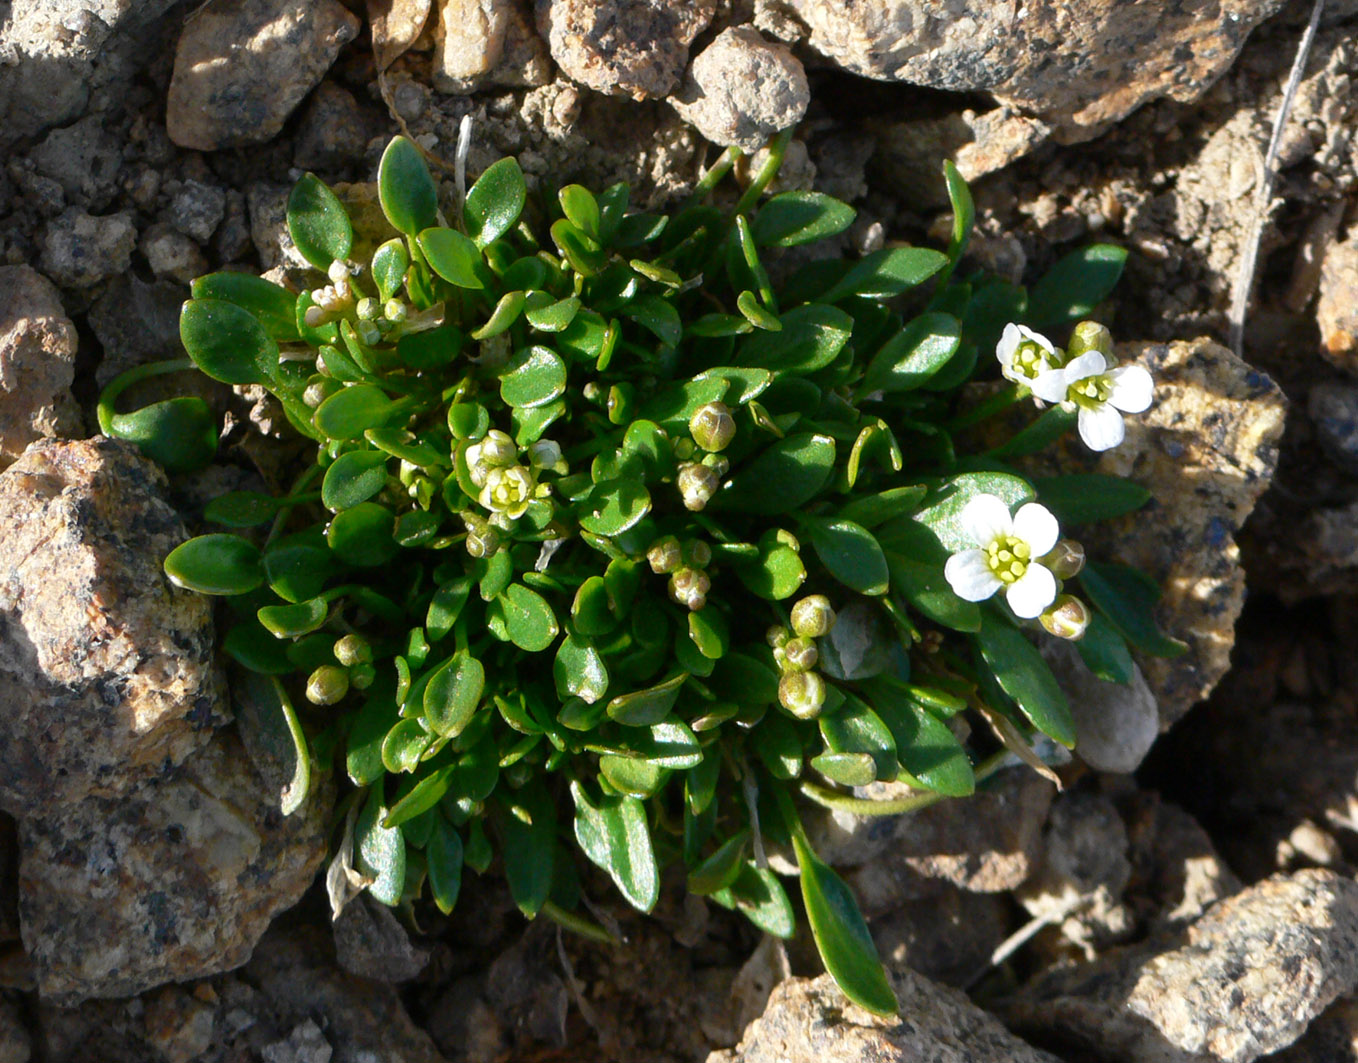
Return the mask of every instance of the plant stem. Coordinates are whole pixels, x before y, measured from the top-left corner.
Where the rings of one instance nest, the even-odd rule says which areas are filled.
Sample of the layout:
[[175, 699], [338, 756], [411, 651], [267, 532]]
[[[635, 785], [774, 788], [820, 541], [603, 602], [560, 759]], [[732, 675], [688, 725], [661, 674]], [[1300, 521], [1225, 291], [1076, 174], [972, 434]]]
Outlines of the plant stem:
[[741, 149], [731, 146], [726, 148], [716, 161], [695, 185], [686, 205], [696, 203], [705, 198], [727, 174], [742, 155]]
[[[801, 792], [812, 801], [827, 808], [862, 816], [898, 815], [918, 811], [946, 799], [946, 795], [929, 792], [891, 800], [877, 800], [854, 797], [819, 785], [808, 780], [803, 782], [800, 787]], [[998, 751], [980, 763], [975, 770], [976, 782], [981, 782], [1005, 767], [1018, 764], [1019, 760], [1006, 749]]]
[[549, 899], [543, 903], [540, 913], [564, 928], [596, 942], [608, 945], [617, 945], [621, 942], [601, 926], [577, 914], [561, 908]]
[[196, 369], [195, 365], [189, 358], [184, 358], [146, 364], [129, 369], [118, 376], [105, 387], [100, 395], [96, 409], [97, 419], [101, 433], [112, 438], [112, 420], [115, 415], [114, 406], [117, 399], [124, 390], [142, 380], [169, 373]]
[[776, 176], [780, 168], [793, 133], [793, 127], [789, 127], [775, 136], [768, 146], [768, 157], [758, 173], [742, 195], [735, 209], [737, 215], [745, 213], [752, 208], [760, 196]]

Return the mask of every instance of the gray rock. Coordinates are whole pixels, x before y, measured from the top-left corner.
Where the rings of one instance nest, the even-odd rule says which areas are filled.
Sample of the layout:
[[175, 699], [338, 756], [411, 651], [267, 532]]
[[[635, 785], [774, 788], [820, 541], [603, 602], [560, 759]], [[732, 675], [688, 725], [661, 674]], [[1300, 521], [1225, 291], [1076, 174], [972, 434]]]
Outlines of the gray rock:
[[805, 114], [811, 94], [802, 65], [785, 45], [767, 42], [754, 28], [743, 26], [726, 29], [694, 58], [682, 89], [670, 100], [682, 116], [709, 140], [720, 145], [735, 145], [748, 153], [756, 151], [777, 132], [797, 124]]
[[551, 82], [552, 68], [545, 41], [536, 33], [529, 0], [445, 0], [440, 11], [437, 32], [438, 42], [433, 69], [435, 87], [444, 92], [466, 93], [490, 87], [535, 87]]
[[30, 155], [39, 173], [58, 182], [71, 202], [91, 210], [100, 210], [108, 204], [116, 193], [123, 157], [122, 144], [105, 128], [105, 118], [101, 115], [90, 115], [71, 125], [51, 131]]
[[1174, 805], [1163, 802], [1154, 793], [1140, 792], [1122, 810], [1129, 840], [1128, 856], [1133, 868], [1133, 886], [1128, 892], [1128, 903], [1136, 906], [1152, 930], [1179, 929], [1203, 915], [1213, 904], [1239, 891], [1243, 885], [1217, 852], [1209, 835], [1189, 813]]
[[926, 1063], [1060, 1063], [1056, 1058], [1023, 1042], [956, 990], [940, 987], [906, 968], [889, 972], [900, 1008], [899, 1019], [877, 1017], [847, 1002], [827, 974], [813, 980], [794, 978], [782, 983], [773, 992], [764, 1015], [749, 1026], [737, 1048], [709, 1055], [708, 1063]]
[[130, 211], [95, 217], [76, 207], [70, 207], [48, 224], [43, 238], [40, 263], [44, 271], [62, 287], [87, 288], [128, 269], [137, 236]]
[[32, 1052], [31, 1038], [20, 1017], [19, 1011], [15, 1004], [5, 999], [0, 999], [0, 1063], [29, 1063]]
[[1351, 473], [1358, 473], [1358, 386], [1345, 384], [1324, 383], [1313, 386], [1309, 392], [1307, 410], [1315, 428], [1317, 438], [1327, 452], [1340, 467]]
[[114, 278], [89, 309], [88, 321], [103, 349], [103, 356], [95, 373], [96, 383], [102, 388], [122, 371], [150, 361], [183, 357], [177, 321], [184, 298], [183, 287], [170, 281], [145, 282], [131, 271]]
[[293, 110], [331, 67], [341, 47], [357, 36], [360, 21], [336, 0], [210, 0], [185, 26], [178, 43], [166, 107], [166, 125], [170, 138], [180, 146], [208, 151], [266, 142], [276, 136]]
[[1271, 1063], [1358, 1063], [1358, 998], [1348, 996], [1337, 1001], [1309, 1026], [1305, 1034], [1291, 1046], [1268, 1057]]
[[247, 255], [252, 245], [252, 235], [246, 197], [233, 188], [227, 191], [225, 213], [213, 239], [213, 250], [218, 260], [225, 263], [237, 262]]
[[296, 1026], [286, 1039], [266, 1045], [260, 1050], [264, 1063], [330, 1063], [334, 1051], [320, 1027], [311, 1019], [307, 1019]]
[[1075, 646], [1063, 640], [1044, 639], [1039, 646], [1067, 696], [1077, 732], [1076, 755], [1096, 771], [1129, 774], [1137, 769], [1159, 735], [1160, 716], [1155, 697], [1139, 668], [1134, 663], [1132, 681], [1126, 685], [1102, 681], [1084, 665]]
[[934, 894], [911, 901], [893, 911], [873, 918], [870, 928], [881, 959], [888, 968], [905, 967], [941, 984], [964, 987], [980, 972], [986, 969], [994, 951], [1014, 929], [1014, 909], [1011, 901], [1002, 895], [975, 893], [944, 885]]
[[161, 568], [161, 558], [187, 537], [179, 517], [163, 499], [164, 474], [128, 444], [101, 437], [81, 442], [38, 441], [0, 477], [0, 703], [0, 745], [7, 751], [6, 770], [0, 780], [0, 806], [18, 816], [49, 815], [95, 795], [113, 798], [183, 759], [207, 740], [224, 715], [221, 679], [214, 662], [211, 608], [207, 598], [171, 587]]
[[715, 10], [714, 0], [536, 0], [537, 26], [547, 40], [552, 58], [570, 78], [601, 93], [642, 99], [666, 97], [678, 84], [687, 62], [689, 44], [710, 22]]
[[190, 179], [185, 181], [171, 192], [164, 217], [176, 230], [201, 244], [208, 242], [222, 221], [225, 213], [227, 198], [225, 192], [220, 188]]
[[298, 127], [293, 156], [295, 165], [303, 169], [320, 170], [347, 168], [362, 159], [370, 136], [369, 123], [353, 94], [326, 79], [317, 87], [305, 109]]
[[185, 286], [192, 280], [208, 271], [207, 259], [194, 241], [178, 231], [167, 222], [156, 222], [141, 235], [140, 249], [154, 275], [159, 279], [169, 279]]
[[68, 390], [73, 380], [77, 341], [75, 327], [65, 314], [56, 289], [43, 276], [27, 266], [0, 267], [0, 467], [17, 458], [31, 442], [39, 438], [72, 434], [79, 431], [79, 412]]
[[288, 229], [286, 217], [289, 186], [258, 182], [249, 187], [246, 195], [248, 207], [250, 236], [265, 271], [280, 266], [310, 268], [309, 264], [296, 248]]
[[1329, 1004], [1358, 985], [1358, 883], [1327, 870], [1307, 870], [1266, 880], [1215, 906], [1179, 939], [1153, 942], [1109, 953], [1094, 963], [1054, 970], [1025, 990], [1008, 1015], [1021, 1029], [1100, 1053], [1101, 1058], [1129, 1063], [1246, 1063], [1291, 1044]]
[[344, 970], [363, 978], [389, 983], [400, 983], [416, 978], [424, 969], [429, 959], [428, 951], [414, 946], [406, 929], [389, 908], [373, 900], [366, 892], [346, 906], [332, 925], [337, 959]]

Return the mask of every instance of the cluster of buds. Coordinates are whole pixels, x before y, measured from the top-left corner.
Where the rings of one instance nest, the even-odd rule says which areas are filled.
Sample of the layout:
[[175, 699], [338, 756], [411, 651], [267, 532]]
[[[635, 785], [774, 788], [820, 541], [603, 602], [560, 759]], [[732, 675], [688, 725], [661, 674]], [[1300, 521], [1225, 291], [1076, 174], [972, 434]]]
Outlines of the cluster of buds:
[[815, 640], [829, 633], [835, 622], [835, 613], [824, 595], [811, 595], [801, 599], [794, 605], [791, 616], [792, 631], [780, 624], [770, 628], [767, 638], [780, 673], [779, 701], [788, 712], [801, 719], [813, 719], [819, 714], [824, 704], [826, 692], [824, 678], [814, 670], [820, 656]]
[[[479, 441], [468, 447], [466, 457], [469, 475], [474, 485], [479, 488], [478, 503], [491, 513], [490, 523], [509, 531], [534, 499], [546, 499], [550, 494], [550, 487], [538, 481], [543, 472], [563, 473], [566, 467], [559, 444], [550, 440], [539, 440], [522, 451], [507, 433], [493, 429]], [[469, 550], [472, 530], [469, 525]]]
[[330, 284], [311, 291], [311, 297], [314, 305], [306, 310], [305, 321], [308, 327], [318, 327], [355, 309], [356, 294], [351, 281], [354, 271], [350, 264], [341, 260], [333, 260], [328, 270]]
[[711, 581], [706, 569], [712, 559], [712, 552], [708, 543], [695, 539], [682, 543], [673, 535], [656, 540], [647, 551], [647, 560], [655, 574], [669, 576], [668, 594], [674, 602], [694, 612], [701, 610], [706, 604]]
[[[681, 439], [676, 446], [676, 454], [681, 459], [676, 483], [685, 507], [693, 512], [702, 511], [721, 486], [722, 479], [730, 469], [729, 460], [717, 453], [729, 446], [736, 432], [735, 422], [727, 405], [719, 402], [709, 402], [698, 408], [690, 418], [689, 427], [691, 439]], [[700, 449], [706, 452], [699, 460], [692, 460]]]
[[351, 689], [362, 691], [370, 686], [376, 675], [371, 647], [367, 640], [356, 634], [348, 634], [334, 642], [333, 652], [338, 664], [325, 664], [318, 667], [309, 675], [305, 690], [307, 701], [319, 706], [334, 705], [341, 701]]
[[399, 298], [392, 298], [383, 303], [379, 299], [362, 295], [353, 282], [360, 269], [349, 262], [334, 260], [327, 271], [331, 284], [313, 290], [310, 294], [314, 305], [307, 309], [304, 320], [308, 327], [316, 328], [352, 313], [354, 330], [362, 342], [371, 346], [377, 344], [394, 328], [407, 320], [409, 309]]

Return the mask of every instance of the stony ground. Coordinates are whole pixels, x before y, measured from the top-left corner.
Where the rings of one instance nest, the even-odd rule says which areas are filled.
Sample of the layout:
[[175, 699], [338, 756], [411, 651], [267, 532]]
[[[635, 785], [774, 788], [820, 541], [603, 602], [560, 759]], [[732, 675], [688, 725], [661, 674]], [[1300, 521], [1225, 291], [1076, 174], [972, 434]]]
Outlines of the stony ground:
[[[1241, 359], [1226, 348], [1232, 290], [1261, 209], [1265, 146], [1311, 3], [1268, 0], [849, 5], [812, 0], [434, 0], [0, 0], [0, 751], [0, 1063], [94, 1059], [288, 1063], [561, 1060], [745, 1063], [861, 1061], [1165, 1063], [1358, 1062], [1358, 293], [1358, 3], [1329, 0], [1280, 148]], [[780, 127], [799, 124], [782, 182], [837, 194], [860, 208], [851, 244], [942, 240], [940, 161], [956, 157], [979, 204], [974, 262], [1014, 280], [1031, 279], [1064, 250], [1105, 239], [1133, 250], [1106, 320], [1160, 382], [1156, 407], [1098, 467], [1151, 484], [1157, 501], [1101, 542], [1164, 582], [1163, 623], [1192, 647], [1179, 662], [1149, 662], [1129, 689], [1086, 683], [1060, 659], [1081, 724], [1080, 755], [1060, 770], [1064, 789], [1014, 768], [978, 797], [887, 823], [825, 818], [817, 842], [861, 895], [902, 1005], [902, 1022], [886, 1024], [844, 1003], [817, 968], [809, 941], [780, 948], [676, 888], [652, 918], [617, 913], [628, 944], [610, 951], [520, 920], [497, 885], [470, 882], [453, 918], [421, 909], [410, 923], [362, 900], [332, 925], [319, 871], [328, 854], [332, 791], [284, 819], [267, 746], [231, 718], [207, 605], [164, 584], [157, 560], [214, 493], [274, 482], [290, 458], [271, 409], [247, 392], [204, 391], [229, 424], [223, 463], [191, 481], [167, 478], [122, 445], [91, 438], [96, 390], [125, 367], [178, 354], [177, 312], [192, 277], [228, 265], [301, 277], [282, 219], [289, 185], [309, 168], [361, 205], [382, 147], [401, 128], [446, 158], [464, 115], [475, 118], [471, 171], [512, 152], [534, 183], [631, 181], [653, 203], [683, 194], [723, 143], [755, 148]], [[993, 950], [1032, 919], [1041, 929], [996, 964]]]

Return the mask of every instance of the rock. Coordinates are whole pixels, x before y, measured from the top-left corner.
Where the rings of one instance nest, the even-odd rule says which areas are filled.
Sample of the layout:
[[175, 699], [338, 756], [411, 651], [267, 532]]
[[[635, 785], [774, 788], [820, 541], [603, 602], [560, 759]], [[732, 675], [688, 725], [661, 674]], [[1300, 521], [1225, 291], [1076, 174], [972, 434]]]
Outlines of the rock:
[[1246, 1063], [1291, 1044], [1331, 1002], [1358, 984], [1358, 883], [1323, 869], [1272, 877], [1220, 903], [1190, 927], [1185, 938], [1113, 951], [1094, 963], [1053, 970], [1023, 992], [1008, 1014], [1021, 1030], [1098, 1053], [1101, 1058], [1128, 1063]]
[[1358, 1063], [1358, 998], [1349, 996], [1336, 1002], [1309, 1026], [1305, 1034], [1291, 1046], [1268, 1057], [1272, 1063]]
[[167, 222], [157, 222], [150, 226], [142, 235], [139, 248], [157, 279], [168, 279], [185, 286], [196, 277], [208, 272], [208, 261], [194, 241], [179, 232]]
[[246, 962], [274, 915], [296, 903], [311, 884], [326, 853], [330, 796], [314, 792], [294, 815], [283, 817], [233, 731], [224, 731], [166, 777], [151, 779], [116, 798], [90, 798], [47, 815], [34, 815], [21, 822], [20, 913], [24, 943], [37, 969], [39, 991], [53, 1002], [66, 1003], [93, 997], [123, 997], [169, 981], [183, 981], [232, 969]]
[[1159, 735], [1160, 716], [1155, 697], [1138, 666], [1134, 664], [1132, 681], [1125, 685], [1101, 680], [1084, 665], [1075, 646], [1063, 640], [1045, 638], [1039, 646], [1067, 696], [1076, 727], [1076, 755], [1095, 771], [1129, 774], [1138, 768]]
[[1319, 328], [1323, 355], [1336, 366], [1351, 373], [1358, 373], [1358, 231], [1353, 231], [1347, 239], [1330, 245], [1322, 260], [1316, 317]]
[[60, 184], [69, 201], [90, 210], [100, 210], [109, 204], [117, 190], [123, 158], [123, 146], [106, 128], [106, 118], [101, 115], [90, 115], [69, 126], [52, 131], [30, 154], [38, 172]]
[[784, 0], [807, 28], [809, 45], [854, 74], [957, 92], [987, 91], [1002, 103], [1052, 123], [1058, 140], [1069, 143], [1087, 140], [1149, 100], [1167, 96], [1182, 103], [1197, 99], [1230, 67], [1251, 29], [1282, 7], [1282, 0], [1198, 0], [1167, 12], [1159, 5], [1100, 0], [1082, 4], [1069, 0], [1034, 6], [1011, 0], [944, 11], [930, 0], [896, 0], [848, 7], [836, 0]]
[[742, 26], [725, 29], [693, 60], [682, 88], [671, 100], [679, 113], [709, 140], [718, 145], [736, 145], [748, 154], [756, 151], [777, 132], [795, 126], [805, 114], [810, 98], [809, 87], [802, 65], [785, 45], [769, 43], [753, 28]]
[[77, 341], [75, 327], [65, 314], [56, 288], [40, 274], [27, 266], [0, 267], [0, 467], [17, 458], [33, 440], [78, 432], [79, 413], [68, 391], [73, 380]]
[[280, 266], [310, 268], [310, 265], [295, 247], [287, 226], [286, 207], [290, 190], [288, 186], [257, 182], [249, 186], [247, 193], [251, 237], [263, 268], [267, 270]]
[[365, 893], [347, 905], [332, 925], [337, 958], [342, 969], [363, 978], [388, 983], [400, 983], [416, 978], [429, 961], [429, 951], [414, 947], [405, 928], [389, 908], [374, 901]]
[[548, 84], [553, 74], [545, 42], [537, 33], [527, 0], [445, 0], [440, 12], [433, 74], [435, 87], [441, 91], [462, 94], [491, 87], [532, 87]]
[[946, 886], [933, 895], [909, 902], [893, 911], [874, 918], [870, 927], [882, 961], [888, 968], [905, 967], [929, 979], [948, 985], [964, 987], [980, 972], [987, 968], [991, 955], [1013, 929], [1013, 906], [1009, 899], [1000, 895], [976, 893]]
[[678, 83], [687, 62], [689, 45], [711, 20], [715, 10], [715, 0], [536, 0], [538, 30], [547, 40], [552, 58], [571, 79], [604, 94], [632, 97], [637, 100], [666, 97]]
[[266, 1045], [261, 1051], [264, 1063], [330, 1063], [334, 1050], [320, 1028], [311, 1018], [295, 1026], [286, 1039]]
[[164, 218], [179, 232], [203, 245], [209, 241], [224, 218], [227, 198], [225, 192], [220, 188], [190, 179], [183, 182], [171, 192]]
[[146, 362], [183, 357], [178, 322], [184, 296], [182, 287], [170, 281], [144, 282], [133, 271], [114, 277], [90, 308], [87, 319], [104, 352], [95, 374], [96, 383], [102, 388], [121, 372]]
[[178, 43], [166, 106], [166, 127], [172, 141], [183, 147], [207, 151], [267, 142], [277, 134], [291, 113], [331, 66], [341, 47], [356, 36], [361, 23], [337, 0], [210, 0], [185, 26]]
[[1315, 428], [1317, 439], [1335, 462], [1348, 473], [1358, 473], [1358, 386], [1334, 383], [1320, 383], [1311, 388], [1308, 397], [1307, 411]]
[[147, 998], [144, 1017], [147, 1043], [170, 1063], [191, 1063], [202, 1058], [213, 1045], [215, 1030], [215, 1009], [204, 1000], [192, 995], [179, 986], [168, 986]]
[[331, 170], [347, 168], [363, 158], [370, 137], [368, 120], [352, 93], [326, 79], [317, 87], [302, 116], [294, 146], [293, 161], [297, 167], [310, 170]]
[[750, 1025], [736, 1049], [710, 1054], [707, 1063], [951, 1063], [1059, 1063], [1055, 1057], [1022, 1042], [958, 991], [938, 986], [908, 969], [897, 969], [888, 975], [900, 1006], [900, 1019], [877, 1017], [847, 1002], [827, 974], [812, 980], [793, 978], [775, 988], [763, 1016]]
[[1128, 857], [1133, 868], [1126, 901], [1152, 929], [1179, 928], [1201, 916], [1213, 904], [1241, 890], [1241, 883], [1217, 852], [1207, 832], [1187, 811], [1162, 801], [1154, 793], [1141, 792], [1121, 809], [1129, 841]]
[[206, 741], [223, 717], [222, 683], [215, 664], [211, 606], [207, 598], [171, 587], [162, 570], [161, 558], [187, 537], [177, 513], [163, 500], [164, 474], [128, 444], [100, 437], [85, 442], [37, 442], [0, 477], [0, 705], [0, 746], [6, 750], [6, 770], [0, 778], [0, 806], [21, 817], [42, 813], [59, 820], [59, 811], [93, 796], [118, 797], [137, 783], [181, 761]]
[[32, 1053], [31, 1040], [28, 1032], [21, 1020], [18, 1008], [7, 999], [0, 999], [0, 1063], [29, 1063]]
[[123, 212], [106, 216], [92, 216], [78, 207], [70, 207], [49, 223], [42, 241], [41, 264], [43, 271], [64, 288], [85, 288], [128, 270], [137, 236], [131, 213]]

